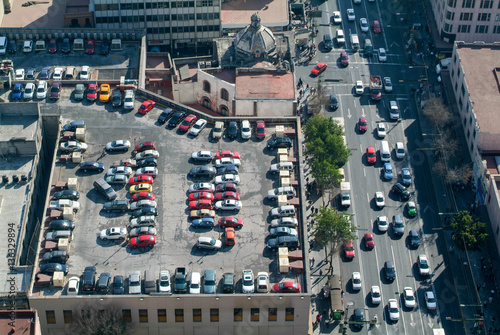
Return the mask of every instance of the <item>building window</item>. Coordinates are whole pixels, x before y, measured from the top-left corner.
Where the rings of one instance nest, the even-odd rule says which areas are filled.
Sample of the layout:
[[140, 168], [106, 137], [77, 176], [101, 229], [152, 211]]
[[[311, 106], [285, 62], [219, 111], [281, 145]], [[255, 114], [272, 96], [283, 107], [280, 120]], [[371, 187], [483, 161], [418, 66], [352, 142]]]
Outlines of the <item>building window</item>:
[[482, 33], [487, 34], [488, 32], [488, 26], [486, 25], [477, 25], [476, 28], [475, 32], [478, 33]]
[[445, 22], [444, 31], [448, 32], [452, 32], [453, 25], [446, 23]]
[[260, 311], [259, 313], [259, 308], [251, 308], [251, 321], [259, 322], [257, 321], [259, 321], [259, 317]]
[[48, 324], [54, 324], [56, 323], [55, 312], [52, 310], [47, 310], [46, 313], [46, 319]]
[[457, 3], [457, 0], [448, 0], [448, 7], [455, 8]]
[[463, 21], [472, 21], [473, 17], [473, 13], [466, 13], [462, 12], [460, 15], [460, 20]]
[[478, 13], [478, 21], [490, 21], [491, 17], [491, 13]]
[[465, 85], [463, 82], [461, 88], [461, 92], [462, 94], [460, 95], [464, 96], [465, 94]]
[[202, 320], [202, 310], [200, 309], [193, 309], [193, 322], [201, 322]]
[[147, 309], [139, 309], [139, 322], [142, 323], [147, 323], [148, 321], [148, 313]]
[[227, 90], [225, 89], [221, 89], [220, 95], [221, 93], [221, 99], [225, 100], [226, 101], [230, 100], [229, 99], [229, 94]]
[[462, 8], [474, 8], [475, 6], [475, 0], [463, 0], [462, 3]]
[[467, 132], [467, 137], [470, 141], [470, 128]]
[[463, 107], [463, 105], [462, 96], [461, 98], [460, 96], [459, 101], [459, 105], [461, 111]]
[[131, 310], [129, 309], [123, 309], [122, 311], [123, 321], [126, 322], [132, 322], [131, 314]]
[[72, 312], [71, 310], [63, 310], [64, 323], [73, 323], [73, 319]]
[[213, 0], [198, 0], [197, 3], [197, 7], [206, 7], [213, 6]]
[[210, 310], [210, 321], [213, 322], [219, 322], [219, 309], [213, 308], [211, 309]]
[[209, 82], [208, 81], [204, 81], [203, 84], [203, 90], [208, 93], [211, 93], [211, 86]]
[[471, 25], [459, 25], [458, 30], [459, 33], [470, 33], [470, 31]]
[[175, 309], [175, 322], [184, 322], [184, 313], [183, 309]]
[[202, 100], [202, 106], [208, 109], [210, 109], [210, 105], [211, 103], [209, 99], [205, 97]]
[[491, 9], [493, 5], [493, 0], [481, 0], [480, 7], [481, 8], [486, 8]]
[[277, 308], [269, 308], [268, 313], [268, 321], [277, 321]]
[[475, 139], [477, 133], [476, 132], [476, 128], [474, 128], [473, 133], [473, 139]]
[[243, 313], [243, 309], [241, 308], [235, 308], [234, 311], [234, 321], [237, 322], [241, 322], [242, 320]]
[[158, 319], [158, 323], [163, 323], [167, 322], [167, 318], [166, 309], [158, 309], [157, 312]]
[[451, 77], [453, 78], [455, 74], [454, 68], [451, 73]]
[[229, 114], [229, 111], [227, 107], [228, 106], [222, 105], [220, 107], [220, 111], [221, 115], [226, 116], [230, 115]]
[[500, 34], [500, 26], [494, 26], [493, 31], [493, 33], [498, 34]]
[[456, 13], [448, 11], [446, 13], [446, 19], [450, 20], [454, 20], [454, 14]]
[[294, 308], [286, 308], [285, 313], [286, 311], [285, 316], [285, 321], [294, 321]]

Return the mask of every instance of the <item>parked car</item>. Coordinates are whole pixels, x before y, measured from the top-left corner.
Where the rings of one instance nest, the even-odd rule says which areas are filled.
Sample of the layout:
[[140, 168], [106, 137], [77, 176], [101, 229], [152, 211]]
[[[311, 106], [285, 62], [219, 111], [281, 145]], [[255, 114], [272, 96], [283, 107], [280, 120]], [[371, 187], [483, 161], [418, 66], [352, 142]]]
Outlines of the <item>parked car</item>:
[[238, 175], [230, 174], [226, 174], [224, 175], [216, 176], [215, 179], [215, 184], [230, 183], [238, 184], [240, 182], [240, 178]]
[[217, 250], [221, 248], [223, 243], [219, 240], [211, 237], [199, 237], [196, 242], [196, 247], [199, 249], [204, 249]]
[[63, 152], [84, 152], [88, 149], [88, 145], [85, 143], [74, 140], [75, 141], [71, 141], [63, 142], [60, 145], [60, 150]]
[[179, 131], [184, 132], [188, 131], [193, 125], [196, 121], [197, 119], [196, 115], [192, 114], [190, 114], [184, 118], [179, 127]]
[[155, 245], [156, 243], [156, 237], [153, 235], [141, 235], [130, 240], [130, 244], [131, 248], [147, 247], [151, 247]]
[[35, 85], [32, 83], [27, 83], [25, 89], [24, 88], [23, 99], [26, 100], [32, 100], [35, 92]]
[[100, 85], [99, 94], [99, 101], [103, 103], [105, 103], [109, 102], [111, 93], [111, 89], [109, 84], [108, 84], [105, 83]]
[[89, 80], [91, 75], [90, 68], [90, 67], [85, 65], [81, 67], [80, 72], [80, 79], [83, 80]]
[[117, 108], [121, 106], [122, 104], [122, 95], [120, 91], [116, 89], [115, 88], [112, 92], [112, 96], [111, 100], [112, 102], [112, 107]]
[[80, 101], [84, 99], [85, 93], [85, 86], [82, 84], [77, 84], [74, 91], [74, 99], [78, 101]]
[[212, 192], [212, 194], [215, 190], [215, 188], [214, 184], [208, 183], [196, 183], [189, 186], [189, 193], [191, 193], [201, 191]]
[[265, 121], [261, 120], [258, 120], [256, 123], [256, 127], [255, 134], [257, 139], [261, 140], [265, 138], [266, 136], [265, 127]]
[[40, 79], [43, 80], [49, 80], [51, 76], [51, 68], [49, 67], [43, 67], [40, 73]]
[[168, 270], [161, 270], [159, 274], [158, 287], [158, 291], [161, 293], [169, 293], [172, 291], [170, 274]]
[[152, 110], [152, 109], [156, 104], [156, 102], [152, 100], [145, 100], [141, 105], [138, 110], [138, 113], [143, 115], [148, 113], [148, 112]]
[[206, 166], [198, 166], [200, 167], [195, 167], [190, 170], [188, 174], [193, 177], [198, 178], [202, 177], [203, 178], [212, 178], [214, 177], [216, 173], [216, 169], [214, 167]]
[[103, 55], [108, 55], [110, 51], [110, 45], [109, 41], [106, 41], [106, 40], [102, 42], [100, 48], [100, 54]]
[[116, 166], [118, 167], [113, 167], [108, 169], [106, 173], [106, 176], [109, 176], [118, 174], [122, 174], [128, 176], [130, 176], [133, 172], [132, 168], [131, 167], [123, 166]]
[[300, 283], [286, 281], [279, 283], [275, 284], [272, 288], [272, 292], [275, 293], [299, 293], [301, 292], [301, 288]]
[[237, 159], [241, 159], [240, 155], [241, 156], [239, 152], [232, 151], [226, 150], [222, 150], [224, 151], [219, 151], [217, 152], [215, 157], [217, 161], [218, 160], [224, 158], [230, 158]]
[[192, 127], [189, 133], [191, 135], [195, 137], [198, 136], [205, 127], [207, 123], [207, 120], [203, 119], [200, 119], [196, 121], [196, 122]]
[[124, 294], [125, 290], [124, 289], [124, 280], [123, 276], [117, 275], [118, 276], [114, 276], [112, 286], [112, 293], [117, 295]]
[[212, 137], [217, 140], [221, 138], [223, 138], [222, 137], [224, 130], [224, 122], [220, 121], [216, 121], [212, 132]]
[[215, 224], [214, 218], [206, 217], [198, 219], [196, 219], [192, 220], [191, 225], [192, 223], [193, 228], [203, 229], [204, 228], [212, 228], [216, 225]]
[[172, 116], [169, 120], [169, 121], [167, 125], [170, 128], [174, 128], [186, 117], [186, 113], [184, 112], [177, 112], [172, 115]]
[[104, 164], [93, 161], [86, 161], [81, 163], [79, 169], [83, 170], [84, 172], [93, 171], [103, 172], [105, 167]]
[[64, 73], [64, 69], [60, 67], [56, 67], [54, 70], [52, 77], [55, 80], [62, 80], [63, 75]]
[[22, 95], [24, 90], [24, 86], [22, 84], [18, 83], [16, 83], [12, 91], [12, 99], [14, 100], [18, 100], [22, 99]]
[[220, 167], [230, 165], [239, 166], [237, 167], [241, 166], [241, 162], [240, 159], [235, 159], [227, 157], [219, 159], [216, 159], [215, 163], [215, 167]]
[[155, 195], [149, 192], [141, 192], [133, 194], [130, 200], [132, 202], [143, 200], [150, 200], [154, 201], [155, 199]]
[[129, 237], [131, 238], [143, 235], [156, 235], [156, 228], [147, 226], [142, 226], [144, 227], [140, 227], [132, 228], [129, 233]]
[[250, 123], [248, 120], [245, 120], [241, 121], [241, 126], [240, 131], [241, 129], [241, 135], [242, 139], [246, 140], [251, 138], [251, 132]]
[[174, 113], [174, 112], [171, 108], [167, 108], [162, 111], [162, 112], [159, 116], [157, 120], [157, 122], [161, 125], [163, 125]]
[[238, 211], [242, 208], [242, 204], [240, 201], [236, 200], [228, 199], [229, 200], [217, 201], [214, 206], [215, 210], [232, 211]]
[[139, 271], [132, 271], [129, 276], [129, 294], [141, 294], [142, 289], [141, 286], [141, 272]]
[[79, 192], [75, 190], [71, 190], [67, 189], [69, 190], [64, 190], [55, 192], [52, 196], [52, 199], [55, 200], [64, 199], [75, 200], [79, 200], [80, 196]]
[[96, 268], [93, 266], [89, 266], [85, 268], [81, 278], [81, 288], [82, 292], [92, 293], [95, 289], [96, 277]]
[[123, 160], [113, 162], [112, 167], [124, 166], [133, 168], [137, 167], [137, 163], [136, 160], [132, 159], [128, 158], [130, 159], [121, 159]]
[[142, 175], [137, 175], [129, 179], [129, 183], [130, 185], [149, 184], [153, 184], [154, 180], [153, 177], [149, 176], [150, 175], [140, 174]]
[[130, 206], [127, 200], [112, 200], [114, 201], [106, 202], [104, 203], [103, 210], [106, 212], [121, 212], [123, 213], [129, 210], [130, 210]]
[[76, 276], [72, 276], [74, 277], [69, 278], [68, 282], [67, 295], [78, 295], [80, 283], [80, 278]]
[[267, 143], [267, 148], [268, 148], [272, 150], [278, 148], [288, 148], [292, 147], [292, 142], [290, 138], [286, 137], [274, 137], [270, 139], [269, 139]]
[[93, 55], [95, 52], [95, 40], [91, 39], [90, 38], [87, 42], [86, 48], [85, 49], [85, 53], [89, 55]]
[[57, 271], [63, 272], [66, 276], [69, 271], [69, 267], [66, 265], [58, 263], [48, 263], [40, 265], [40, 272], [43, 273], [53, 273]]
[[229, 124], [228, 128], [227, 133], [229, 139], [234, 139], [236, 138], [238, 133], [238, 129], [236, 121], [231, 121]]
[[37, 99], [45, 99], [47, 96], [48, 86], [47, 82], [42, 80], [43, 81], [39, 81], [38, 86], [36, 91], [36, 95]]
[[54, 81], [50, 90], [50, 99], [55, 100], [59, 99], [60, 97], [60, 92], [62, 85], [62, 83], [58, 81]]
[[151, 177], [154, 178], [156, 177], [158, 173], [158, 169], [155, 167], [145, 167], [137, 169], [136, 173], [138, 176], [142, 175], [146, 175]]
[[70, 43], [70, 39], [68, 38], [64, 38], [62, 42], [61, 49], [62, 53], [66, 54], [69, 53], [70, 53], [71, 49]]
[[120, 227], [113, 227], [111, 228], [105, 229], [100, 232], [100, 238], [104, 240], [108, 240], [125, 239], [127, 235], [127, 231], [126, 228]]
[[90, 83], [89, 83], [86, 96], [88, 101], [92, 101], [92, 102], [97, 100], [97, 96], [98, 88], [97, 83], [93, 82], [92, 82]]
[[252, 270], [250, 269], [244, 269], [242, 272], [242, 292], [245, 293], [254, 293], [255, 289], [254, 284], [254, 275]]
[[191, 156], [191, 159], [195, 160], [193, 161], [198, 161], [211, 162], [213, 158], [213, 154], [209, 151], [199, 151], [197, 152], [193, 152]]
[[72, 231], [75, 227], [75, 223], [73, 221], [67, 220], [60, 219], [56, 220], [53, 220], [49, 223], [48, 230], [52, 231], [63, 230], [68, 230]]
[[67, 252], [63, 250], [55, 250], [53, 251], [47, 252], [43, 254], [42, 261], [49, 263], [56, 263], [65, 264], [69, 258], [69, 256]]
[[220, 217], [218, 223], [220, 228], [232, 227], [233, 228], [242, 228], [244, 223], [245, 222], [241, 219], [235, 217], [229, 216], [225, 216], [227, 217]]

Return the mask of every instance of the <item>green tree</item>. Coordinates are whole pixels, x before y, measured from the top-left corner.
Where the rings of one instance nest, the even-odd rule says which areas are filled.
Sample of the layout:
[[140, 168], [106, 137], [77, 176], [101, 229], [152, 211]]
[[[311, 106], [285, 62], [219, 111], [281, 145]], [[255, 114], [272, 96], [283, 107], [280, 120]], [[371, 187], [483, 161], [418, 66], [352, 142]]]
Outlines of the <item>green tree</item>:
[[332, 269], [332, 259], [334, 254], [345, 240], [357, 239], [355, 233], [357, 231], [357, 227], [352, 222], [352, 215], [345, 212], [338, 212], [329, 207], [321, 207], [318, 213], [313, 215], [315, 221], [311, 235], [319, 245], [326, 248], [330, 266], [330, 273]]
[[480, 247], [486, 246], [488, 242], [488, 234], [486, 230], [486, 224], [473, 217], [466, 211], [460, 211], [454, 218], [451, 224], [451, 227], [454, 232], [454, 243], [459, 249], [463, 250], [466, 248], [469, 250], [475, 250]]

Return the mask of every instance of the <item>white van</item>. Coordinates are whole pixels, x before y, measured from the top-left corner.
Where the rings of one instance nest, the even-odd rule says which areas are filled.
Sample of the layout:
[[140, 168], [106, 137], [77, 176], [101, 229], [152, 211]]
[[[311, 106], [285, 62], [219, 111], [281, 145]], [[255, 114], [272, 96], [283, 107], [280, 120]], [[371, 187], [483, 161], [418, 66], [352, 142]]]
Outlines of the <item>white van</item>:
[[6, 37], [2, 36], [0, 36], [0, 55], [4, 55], [6, 54], [7, 46], [8, 42]]
[[442, 59], [439, 64], [436, 65], [436, 73], [439, 74], [440, 74], [442, 70], [446, 71], [449, 70], [449, 67], [451, 63], [452, 58], [444, 58], [446, 59]]
[[189, 290], [189, 293], [194, 294], [200, 294], [201, 292], [201, 274], [198, 272], [192, 272], [191, 274]]
[[379, 153], [382, 161], [386, 162], [390, 161], [391, 155], [391, 153], [388, 142], [386, 141], [381, 141], [380, 149]]
[[355, 51], [359, 50], [360, 45], [359, 40], [359, 38], [357, 34], [351, 34], [350, 38], [351, 40], [352, 49]]

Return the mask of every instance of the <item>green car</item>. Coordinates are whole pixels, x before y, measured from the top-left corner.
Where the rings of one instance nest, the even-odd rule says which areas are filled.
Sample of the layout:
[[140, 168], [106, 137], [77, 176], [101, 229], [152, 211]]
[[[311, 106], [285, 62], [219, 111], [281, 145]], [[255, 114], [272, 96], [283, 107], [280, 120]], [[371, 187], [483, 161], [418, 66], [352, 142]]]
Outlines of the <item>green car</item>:
[[415, 202], [411, 201], [406, 203], [406, 209], [407, 215], [411, 217], [415, 217], [417, 215], [417, 211], [416, 207]]
[[78, 101], [79, 101], [83, 100], [85, 92], [85, 88], [83, 84], [77, 84], [74, 93], [74, 99]]

